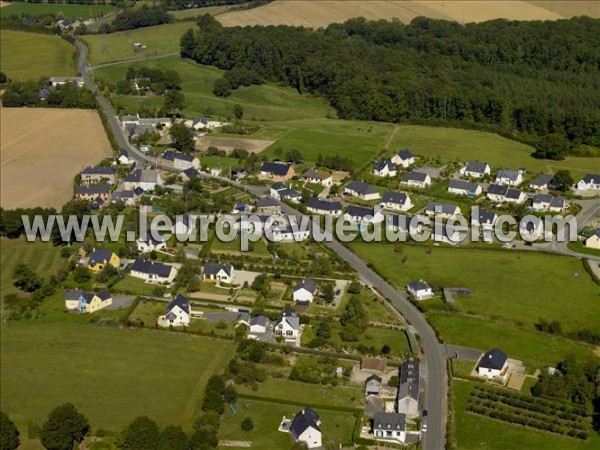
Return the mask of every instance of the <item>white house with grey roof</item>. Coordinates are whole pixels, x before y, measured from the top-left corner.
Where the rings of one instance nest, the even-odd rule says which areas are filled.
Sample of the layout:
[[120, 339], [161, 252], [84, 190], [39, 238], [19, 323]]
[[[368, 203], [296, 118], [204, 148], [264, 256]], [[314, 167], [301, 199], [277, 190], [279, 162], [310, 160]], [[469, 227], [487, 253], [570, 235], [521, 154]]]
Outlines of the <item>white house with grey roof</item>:
[[[291, 422], [288, 430], [293, 439], [297, 442], [304, 442], [309, 449], [318, 448], [322, 448], [322, 436], [320, 427], [321, 423], [320, 417], [311, 407], [306, 407], [296, 414]], [[288, 420], [284, 417], [283, 422]]]
[[497, 213], [480, 208], [479, 207], [478, 215], [472, 218], [472, 222], [473, 226], [480, 228], [482, 230], [493, 230], [493, 229], [498, 219]]
[[162, 163], [173, 167], [179, 170], [185, 170], [190, 168], [199, 169], [200, 167], [200, 162], [198, 158], [193, 155], [180, 152], [171, 149], [165, 151], [161, 156]]
[[479, 376], [485, 378], [505, 381], [508, 370], [508, 360], [507, 355], [497, 348], [488, 351], [481, 356], [476, 366], [476, 371]]
[[179, 294], [167, 305], [162, 321], [159, 318], [159, 324], [163, 324], [165, 326], [189, 326], [191, 317], [191, 308], [190, 303], [183, 295]]
[[532, 209], [535, 211], [542, 212], [546, 211], [555, 212], [563, 212], [565, 208], [566, 204], [565, 198], [558, 196], [553, 196], [549, 194], [538, 194], [534, 196], [532, 204]]
[[327, 187], [333, 185], [333, 178], [331, 174], [320, 170], [314, 169], [310, 169], [302, 174], [302, 181], [309, 183], [316, 184], [320, 184]]
[[233, 266], [229, 263], [214, 263], [206, 262], [203, 267], [203, 280], [210, 281], [216, 281], [220, 283], [224, 283], [229, 284], [233, 283], [235, 275], [235, 270]]
[[376, 412], [373, 421], [373, 436], [375, 440], [392, 442], [405, 443], [406, 441], [406, 415], [402, 413], [382, 412]]
[[318, 288], [316, 281], [312, 279], [308, 278], [303, 278], [298, 281], [295, 286], [293, 290], [293, 297], [294, 301], [300, 304], [310, 304], [313, 300], [317, 292]]
[[383, 194], [382, 200], [380, 204], [382, 208], [391, 210], [402, 211], [408, 211], [414, 206], [408, 194], [401, 192], [391, 191]]
[[416, 162], [413, 154], [407, 149], [403, 150], [399, 151], [391, 158], [391, 162], [396, 165], [405, 168], [407, 168]]
[[420, 375], [420, 365], [418, 361], [410, 360], [406, 360], [400, 365], [399, 374], [399, 383], [396, 410], [398, 413], [405, 414], [409, 419], [414, 418], [419, 416], [419, 397]]
[[461, 195], [471, 197], [475, 197], [481, 195], [482, 191], [482, 187], [477, 183], [472, 182], [463, 180], [452, 179], [449, 181], [448, 192], [457, 195]]
[[424, 173], [416, 172], [410, 172], [403, 174], [400, 180], [400, 183], [413, 187], [422, 188], [426, 188], [431, 185], [431, 178], [428, 174]]
[[428, 283], [421, 279], [408, 283], [407, 288], [408, 293], [413, 296], [417, 300], [421, 300], [429, 298], [433, 296], [433, 291], [431, 287]]
[[495, 183], [501, 185], [513, 186], [517, 186], [523, 182], [523, 174], [521, 170], [515, 170], [499, 169], [496, 175]]
[[138, 259], [131, 265], [130, 272], [131, 276], [137, 278], [141, 279], [147, 282], [164, 283], [172, 283], [177, 273], [177, 269], [170, 265], [159, 262]]
[[477, 162], [472, 161], [463, 166], [458, 172], [463, 176], [480, 179], [486, 176], [491, 174], [491, 167], [487, 163]]
[[459, 207], [455, 205], [446, 204], [432, 201], [427, 204], [424, 211], [426, 215], [431, 216], [439, 216], [444, 218], [448, 218], [462, 213]]
[[342, 215], [342, 206], [341, 202], [317, 198], [311, 198], [308, 202], [307, 207], [307, 211], [317, 214], [330, 215], [336, 217]]
[[371, 224], [375, 224], [383, 222], [385, 218], [381, 212], [379, 206], [372, 208], [353, 205], [349, 205], [344, 215], [344, 219], [352, 223], [358, 224], [364, 226]]
[[490, 200], [501, 203], [505, 203], [522, 204], [527, 198], [526, 194], [522, 191], [514, 188], [511, 188], [505, 185], [491, 184], [488, 187], [486, 195]]
[[378, 161], [375, 165], [373, 169], [372, 174], [379, 177], [393, 177], [397, 175], [396, 167], [395, 166], [390, 159], [386, 158], [382, 158], [382, 159]]
[[366, 183], [359, 181], [350, 181], [344, 188], [344, 193], [367, 201], [379, 199], [380, 195], [378, 191], [372, 186]]
[[167, 248], [167, 243], [163, 237], [159, 235], [154, 237], [150, 231], [145, 238], [140, 236], [136, 242], [137, 250], [141, 253], [145, 253], [153, 251], [163, 250]]
[[529, 186], [531, 189], [538, 190], [543, 190], [548, 189], [549, 185], [552, 181], [554, 176], [546, 174], [540, 174], [542, 175], [538, 175], [535, 179], [530, 182]]
[[575, 188], [578, 190], [586, 191], [589, 190], [596, 190], [600, 189], [600, 174], [586, 174], [581, 180], [576, 183]]
[[259, 315], [250, 319], [249, 326], [249, 332], [248, 339], [258, 339], [259, 335], [263, 335], [267, 332], [269, 325], [269, 320], [266, 316]]
[[158, 171], [151, 169], [135, 169], [124, 178], [123, 186], [125, 190], [133, 190], [137, 188], [141, 188], [145, 191], [150, 191], [154, 190], [156, 186], [163, 186], [163, 181]]
[[298, 341], [300, 330], [300, 321], [298, 316], [294, 312], [287, 310], [280, 315], [278, 319], [274, 325], [274, 332], [276, 336], [280, 336], [287, 342], [292, 342], [296, 343]]

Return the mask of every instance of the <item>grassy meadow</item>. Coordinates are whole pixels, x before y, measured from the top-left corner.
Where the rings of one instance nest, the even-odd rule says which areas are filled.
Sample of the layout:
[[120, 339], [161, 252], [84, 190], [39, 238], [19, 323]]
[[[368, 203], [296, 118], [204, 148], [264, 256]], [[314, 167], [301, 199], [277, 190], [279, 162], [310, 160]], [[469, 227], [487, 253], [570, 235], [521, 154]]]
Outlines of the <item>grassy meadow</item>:
[[43, 76], [66, 76], [75, 75], [75, 71], [72, 65], [72, 56], [74, 52], [74, 47], [62, 38], [51, 35], [18, 31], [4, 30], [0, 33], [0, 45], [2, 50], [0, 54], [0, 68], [11, 80], [22, 81], [30, 79], [37, 79]]
[[117, 10], [116, 6], [106, 5], [94, 5], [62, 4], [40, 3], [36, 4], [19, 2], [14, 2], [1, 8], [0, 9], [0, 16], [3, 17], [13, 15], [20, 15], [25, 14], [31, 16], [37, 16], [49, 14], [53, 14], [72, 20], [81, 18], [85, 19], [102, 17]]

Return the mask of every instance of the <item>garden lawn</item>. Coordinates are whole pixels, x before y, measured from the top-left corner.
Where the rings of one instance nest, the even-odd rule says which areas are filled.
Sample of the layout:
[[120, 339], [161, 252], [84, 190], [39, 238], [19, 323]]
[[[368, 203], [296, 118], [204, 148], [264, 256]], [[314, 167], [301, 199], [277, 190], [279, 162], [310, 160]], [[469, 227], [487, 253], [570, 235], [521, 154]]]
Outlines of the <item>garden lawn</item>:
[[[436, 247], [409, 245], [402, 245], [401, 252], [394, 252], [394, 244], [353, 243], [350, 247], [367, 261], [373, 264], [389, 280], [401, 289], [413, 280], [422, 279], [437, 287], [465, 287], [472, 290], [472, 296], [456, 299], [456, 306], [461, 311], [533, 326], [540, 318], [560, 321], [563, 331], [570, 332], [586, 328], [594, 330], [598, 328], [598, 312], [600, 305], [600, 290], [585, 270], [581, 261], [571, 258], [541, 253]], [[403, 258], [407, 258], [406, 263], [401, 262]]]
[[12, 15], [20, 15], [25, 14], [29, 16], [37, 16], [49, 14], [59, 15], [67, 19], [73, 20], [83, 18], [85, 19], [102, 17], [107, 14], [117, 10], [116, 7], [109, 5], [93, 5], [61, 4], [40, 3], [36, 4], [18, 2], [0, 8], [0, 17], [4, 17]]
[[233, 343], [186, 334], [151, 330], [106, 328], [87, 324], [70, 324], [64, 323], [37, 325], [23, 323], [3, 324], [1, 342], [2, 360], [1, 371], [2, 411], [7, 413], [23, 431], [30, 420], [40, 425], [50, 410], [61, 403], [71, 402], [90, 419], [93, 431], [101, 428], [116, 432], [139, 415], [146, 415], [155, 420], [162, 426], [169, 424], [182, 425], [189, 430], [198, 413], [205, 385], [208, 378], [222, 369], [233, 355]]
[[152, 295], [155, 288], [160, 287], [160, 284], [148, 283], [141, 279], [127, 275], [120, 280], [111, 287], [114, 291], [127, 294], [136, 295]]
[[427, 319], [438, 332], [441, 339], [444, 342], [471, 347], [484, 351], [497, 347], [506, 353], [510, 358], [522, 360], [527, 367], [532, 368], [555, 367], [557, 363], [572, 353], [580, 360], [594, 357], [593, 347], [583, 343], [566, 339], [559, 336], [553, 336], [532, 330], [519, 328], [502, 322], [486, 321], [475, 318], [453, 314], [436, 312], [427, 314]]
[[569, 157], [562, 161], [539, 160], [532, 157], [533, 148], [524, 144], [504, 138], [496, 134], [481, 131], [452, 128], [406, 125], [402, 125], [392, 140], [390, 156], [396, 151], [408, 147], [415, 155], [429, 157], [440, 157], [444, 162], [477, 160], [485, 161], [491, 165], [493, 170], [499, 168], [509, 168], [516, 169], [524, 167], [530, 172], [537, 172], [552, 173], [559, 169], [569, 169], [576, 178], [589, 172], [590, 168], [597, 164], [596, 158], [588, 158]]
[[8, 77], [14, 81], [36, 80], [43, 76], [70, 76], [75, 74], [72, 64], [72, 56], [75, 48], [65, 40], [58, 36], [9, 30], [3, 29], [0, 35], [0, 45], [2, 50], [0, 54], [0, 68]]
[[523, 449], [566, 450], [582, 450], [596, 448], [600, 445], [600, 435], [590, 431], [590, 438], [585, 443], [579, 440], [562, 437], [558, 435], [509, 424], [466, 412], [467, 399], [474, 385], [470, 382], [456, 380], [453, 384], [452, 391], [455, 413], [455, 435], [457, 447], [462, 450], [490, 450]]

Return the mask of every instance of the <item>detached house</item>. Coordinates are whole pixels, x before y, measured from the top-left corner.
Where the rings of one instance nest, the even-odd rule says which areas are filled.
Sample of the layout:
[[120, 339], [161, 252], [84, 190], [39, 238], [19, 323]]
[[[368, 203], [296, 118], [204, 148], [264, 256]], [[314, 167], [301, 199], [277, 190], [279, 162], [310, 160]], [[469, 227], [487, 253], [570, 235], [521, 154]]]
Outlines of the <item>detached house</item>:
[[381, 392], [382, 382], [382, 378], [375, 374], [371, 374], [365, 381], [365, 395], [377, 395]]
[[419, 280], [410, 282], [407, 286], [407, 290], [409, 294], [413, 296], [417, 300], [421, 300], [429, 298], [433, 296], [433, 292], [432, 288], [428, 284], [428, 283], [422, 280]]
[[383, 158], [375, 164], [372, 174], [379, 177], [392, 177], [396, 176], [397, 172], [394, 164], [388, 158]]
[[596, 229], [594, 234], [589, 237], [585, 240], [585, 246], [588, 248], [596, 249], [600, 250], [600, 229]]
[[136, 242], [138, 252], [145, 253], [153, 251], [157, 251], [166, 249], [167, 243], [161, 235], [157, 239], [149, 232], [145, 238], [143, 238], [140, 236]]
[[156, 186], [163, 186], [163, 181], [160, 175], [156, 170], [150, 169], [135, 169], [124, 178], [124, 189], [129, 190], [133, 190], [140, 188], [146, 191], [150, 191], [154, 190]]
[[406, 415], [400, 413], [380, 412], [376, 412], [373, 421], [373, 434], [375, 440], [384, 441], [392, 441], [402, 443], [406, 443]]
[[535, 211], [540, 211], [563, 212], [566, 205], [565, 199], [559, 196], [555, 197], [551, 195], [547, 194], [538, 194], [533, 198], [532, 209]]
[[191, 308], [190, 303], [183, 295], [179, 294], [167, 305], [164, 315], [164, 323], [168, 326], [189, 326], [191, 315]]
[[480, 359], [476, 367], [477, 374], [481, 377], [492, 379], [503, 379], [507, 376], [508, 363], [507, 365], [508, 360], [507, 356], [499, 349], [495, 348], [485, 353]]
[[552, 181], [554, 176], [545, 174], [541, 174], [531, 181], [529, 185], [530, 188], [536, 190], [543, 190], [548, 189], [549, 185]]
[[302, 174], [302, 181], [315, 184], [320, 184], [327, 187], [332, 185], [333, 181], [332, 175], [328, 173], [319, 170], [313, 169], [307, 171]]
[[472, 220], [474, 226], [479, 227], [483, 230], [493, 230], [494, 227], [498, 219], [498, 217], [496, 213], [479, 208], [479, 212], [477, 217], [473, 217]]
[[278, 201], [272, 198], [260, 198], [255, 201], [256, 213], [259, 214], [265, 214], [270, 215], [281, 214], [281, 206]]
[[68, 290], [65, 295], [65, 305], [68, 310], [77, 311], [82, 314], [91, 313], [104, 308], [112, 304], [112, 297], [108, 291], [102, 291], [97, 294], [81, 290]]
[[187, 154], [173, 150], [167, 150], [161, 155], [162, 163], [173, 167], [179, 170], [184, 170], [192, 168], [195, 169], [199, 169], [200, 165], [199, 159], [190, 154]]
[[101, 182], [105, 182], [109, 184], [114, 184], [116, 181], [116, 171], [113, 167], [95, 166], [89, 166], [84, 169], [80, 174], [81, 178], [81, 183], [86, 184], [92, 184]]
[[289, 188], [281, 182], [277, 182], [270, 186], [270, 196], [277, 200], [282, 201], [288, 200], [297, 203], [301, 200], [301, 194], [293, 189]]
[[325, 215], [338, 216], [342, 214], [342, 206], [341, 202], [337, 201], [333, 201], [316, 198], [310, 198], [307, 205], [307, 210], [312, 213]]
[[508, 170], [502, 169], [497, 172], [495, 180], [496, 183], [501, 185], [516, 186], [522, 183], [523, 180], [522, 171]]
[[231, 264], [227, 263], [210, 263], [208, 262], [204, 264], [203, 271], [203, 279], [207, 281], [216, 281], [220, 283], [224, 283], [229, 284], [233, 283], [235, 275], [235, 269]]
[[433, 216], [438, 215], [438, 216], [446, 218], [458, 215], [462, 212], [459, 207], [454, 205], [447, 204], [435, 202], [429, 202], [425, 208], [425, 213], [429, 216]]
[[91, 252], [88, 263], [88, 268], [95, 272], [102, 271], [107, 265], [111, 265], [115, 268], [119, 268], [120, 261], [119, 257], [112, 251], [107, 249], [95, 249]]
[[588, 174], [578, 182], [576, 183], [575, 188], [578, 190], [584, 190], [582, 191], [591, 190], [596, 190], [600, 189], [600, 174]]
[[487, 196], [490, 200], [501, 203], [505, 202], [518, 204], [523, 203], [526, 199], [525, 193], [517, 189], [511, 188], [507, 186], [500, 185], [496, 184], [490, 184], [487, 191]]
[[322, 447], [322, 437], [320, 427], [321, 422], [320, 417], [315, 411], [308, 407], [303, 409], [303, 410], [296, 414], [290, 425], [289, 432], [296, 442], [305, 442], [309, 449]]
[[409, 172], [402, 175], [400, 182], [409, 186], [420, 188], [426, 188], [431, 185], [431, 178], [428, 174], [424, 173], [416, 172]]
[[259, 335], [263, 335], [267, 332], [269, 325], [269, 319], [264, 316], [260, 315], [252, 318], [249, 323], [249, 334], [248, 339], [257, 339]]
[[414, 206], [409, 198], [408, 194], [400, 192], [391, 191], [383, 194], [382, 200], [380, 204], [382, 208], [400, 211], [408, 211]]
[[384, 216], [381, 212], [379, 207], [373, 208], [351, 205], [348, 206], [346, 214], [344, 215], [344, 219], [350, 222], [362, 225], [375, 224], [380, 223], [384, 220]]
[[260, 172], [259, 178], [264, 179], [269, 179], [275, 181], [286, 181], [292, 178], [295, 174], [295, 170], [292, 164], [285, 163], [281, 162], [264, 162], [261, 167]]
[[71, 84], [79, 88], [83, 87], [85, 83], [83, 77], [71, 77], [58, 76], [54, 77], [50, 77], [49, 82], [52, 87], [54, 87], [67, 84]]
[[375, 200], [380, 198], [379, 192], [372, 186], [366, 183], [359, 181], [350, 181], [344, 188], [344, 192], [349, 195], [359, 198], [366, 201]]
[[482, 188], [479, 184], [467, 181], [453, 179], [449, 181], [448, 192], [454, 194], [458, 195], [462, 195], [470, 197], [476, 197], [482, 193]]
[[420, 374], [420, 367], [419, 362], [411, 360], [406, 360], [400, 365], [399, 383], [396, 412], [404, 414], [409, 418], [414, 418], [419, 416], [419, 396]]
[[414, 164], [415, 160], [414, 156], [407, 148], [398, 152], [392, 157], [391, 162], [396, 165], [407, 169], [410, 165]]
[[131, 265], [131, 276], [142, 279], [147, 282], [166, 283], [172, 283], [177, 273], [177, 269], [170, 265], [157, 262], [138, 259]]
[[313, 300], [316, 294], [318, 289], [317, 284], [314, 280], [307, 278], [303, 278], [297, 282], [294, 288], [293, 293], [293, 299], [298, 303], [304, 305], [310, 304]]
[[479, 179], [491, 174], [491, 170], [490, 166], [486, 163], [476, 162], [469, 162], [458, 171], [463, 176], [475, 178]]
[[77, 186], [75, 189], [75, 199], [80, 200], [95, 201], [96, 199], [100, 199], [104, 202], [110, 199], [110, 187], [106, 184], [88, 184], [90, 185]]
[[275, 335], [283, 337], [286, 342], [296, 342], [299, 337], [300, 325], [300, 321], [298, 316], [294, 313], [292, 311], [286, 310], [279, 317], [277, 321], [274, 326]]

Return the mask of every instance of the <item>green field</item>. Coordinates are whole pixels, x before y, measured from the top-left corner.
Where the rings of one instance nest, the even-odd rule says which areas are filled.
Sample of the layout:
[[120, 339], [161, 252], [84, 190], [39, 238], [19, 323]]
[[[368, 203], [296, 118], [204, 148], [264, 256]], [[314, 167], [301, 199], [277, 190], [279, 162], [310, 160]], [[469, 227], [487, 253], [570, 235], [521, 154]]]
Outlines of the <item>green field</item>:
[[[90, 51], [89, 56], [90, 62], [95, 65], [111, 62], [151, 57], [172, 53], [179, 53], [180, 37], [190, 28], [195, 28], [194, 22], [176, 22], [173, 23], [107, 34], [82, 36], [82, 40], [86, 42]], [[140, 43], [148, 47], [135, 52], [133, 47], [133, 43]]]
[[221, 6], [211, 6], [200, 8], [195, 8], [180, 10], [169, 11], [169, 14], [178, 20], [191, 19], [201, 16], [205, 14], [216, 15], [223, 13], [229, 10], [231, 6], [223, 5]]
[[454, 381], [452, 391], [454, 402], [455, 437], [457, 442], [457, 448], [461, 450], [492, 450], [525, 449], [564, 450], [583, 450], [597, 448], [600, 444], [600, 435], [590, 431], [590, 438], [585, 442], [527, 428], [511, 425], [466, 412], [467, 399], [474, 385], [473, 383], [464, 381]]
[[440, 157], [444, 162], [477, 160], [489, 162], [493, 170], [499, 168], [509, 168], [516, 169], [524, 167], [530, 172], [540, 172], [551, 173], [559, 169], [569, 169], [575, 177], [586, 174], [598, 161], [593, 158], [587, 158], [569, 157], [563, 161], [553, 161], [536, 159], [530, 156], [534, 149], [524, 144], [504, 138], [496, 134], [479, 131], [453, 128], [402, 125], [394, 137], [389, 149], [395, 151], [408, 147], [414, 154], [426, 157]]
[[[401, 253], [395, 253], [393, 245], [379, 244], [353, 243], [350, 247], [367, 261], [372, 263], [390, 280], [398, 286], [404, 287], [409, 282], [421, 278], [436, 286], [466, 287], [472, 290], [472, 296], [457, 299], [457, 309], [463, 312], [508, 320], [517, 324], [532, 325], [541, 318], [561, 321], [563, 331], [569, 332], [584, 328], [598, 329], [598, 302], [600, 298], [600, 291], [585, 270], [581, 261], [572, 258], [539, 253], [529, 253], [519, 252], [403, 245]], [[400, 262], [406, 257], [406, 263]]]
[[100, 428], [115, 432], [139, 415], [147, 415], [161, 424], [181, 424], [189, 429], [199, 410], [199, 405], [205, 384], [209, 377], [223, 368], [233, 354], [233, 343], [186, 334], [134, 329], [122, 330], [83, 324], [70, 324], [66, 323], [37, 325], [15, 323], [3, 326], [1, 343], [2, 357], [1, 373], [2, 409], [25, 431], [28, 420], [40, 424], [52, 408], [61, 403], [72, 402], [90, 419], [93, 431]]
[[22, 81], [30, 79], [37, 79], [43, 76], [67, 76], [75, 74], [72, 64], [72, 55], [74, 51], [74, 47], [62, 38], [56, 36], [36, 33], [32, 33], [17, 31], [3, 30], [0, 34], [0, 68], [11, 79], [15, 81]]
[[0, 8], [0, 17], [12, 15], [20, 15], [25, 14], [31, 16], [36, 16], [50, 14], [54, 14], [60, 17], [71, 19], [83, 19], [103, 17], [107, 14], [117, 10], [117, 8], [110, 5], [88, 5], [66, 4], [57, 4], [41, 3], [37, 4], [25, 3], [14, 3], [4, 7]]

